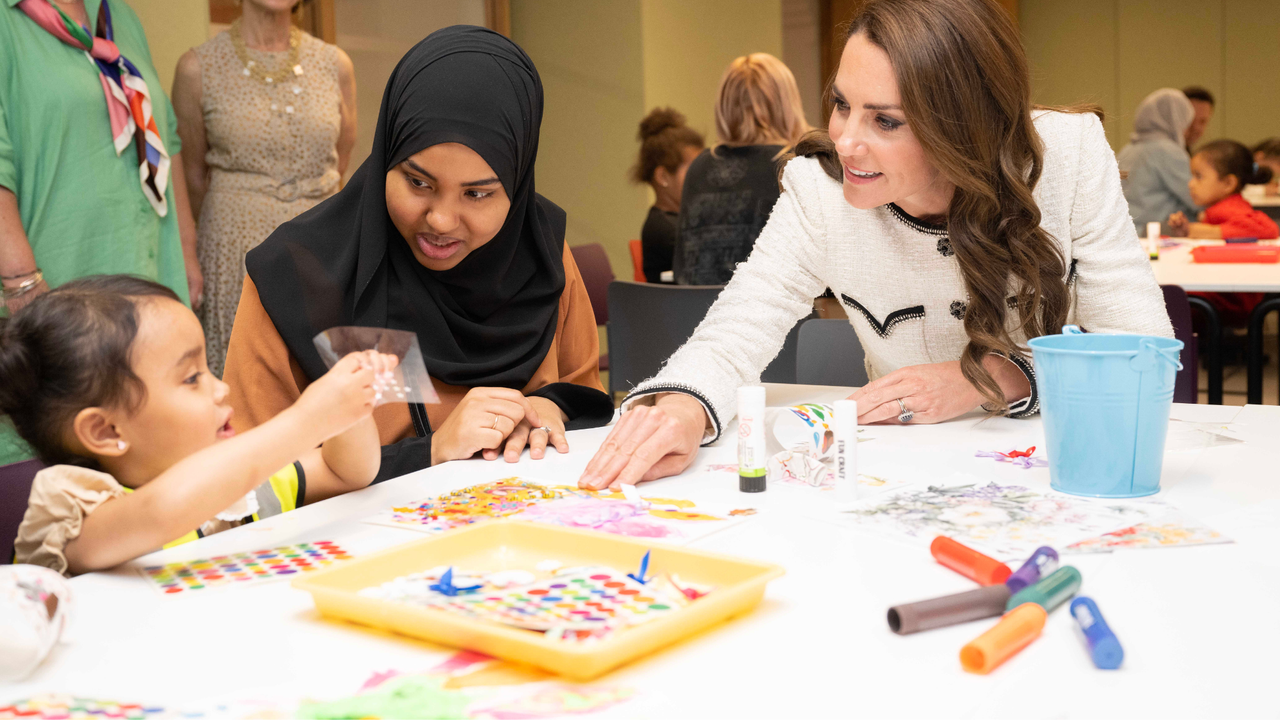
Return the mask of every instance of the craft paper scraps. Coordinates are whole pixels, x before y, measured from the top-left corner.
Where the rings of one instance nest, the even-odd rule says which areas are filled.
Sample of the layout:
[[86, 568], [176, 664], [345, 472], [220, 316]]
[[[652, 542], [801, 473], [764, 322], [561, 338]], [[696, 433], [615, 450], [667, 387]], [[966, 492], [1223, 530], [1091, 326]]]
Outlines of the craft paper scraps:
[[304, 703], [297, 710], [296, 717], [323, 720], [379, 718], [438, 720], [461, 720], [469, 717], [467, 708], [473, 699], [462, 691], [444, 689], [445, 677], [424, 675], [403, 675], [382, 682], [376, 688], [358, 695], [330, 702]]
[[572, 686], [556, 684], [541, 689], [533, 694], [491, 706], [473, 710], [473, 716], [498, 720], [531, 720], [593, 713], [626, 701], [635, 695], [632, 689], [592, 686]]
[[975, 457], [986, 458], [993, 458], [999, 462], [1010, 463], [1024, 469], [1030, 469], [1034, 467], [1048, 467], [1048, 462], [1041, 457], [1032, 457], [1037, 448], [1033, 446], [1026, 450], [1022, 451], [1014, 449], [1006, 452], [996, 451], [979, 451], [975, 453]]
[[1068, 553], [1089, 553], [1108, 552], [1119, 549], [1144, 549], [1232, 543], [1231, 539], [1195, 520], [1174, 511], [1163, 515], [1150, 521], [1138, 524], [1074, 543], [1066, 547]]
[[65, 695], [45, 694], [0, 707], [0, 719], [20, 718], [34, 720], [100, 720], [107, 718], [130, 720], [158, 718], [168, 715], [164, 707], [77, 698]]
[[221, 555], [199, 560], [140, 567], [137, 571], [165, 596], [186, 595], [193, 592], [234, 585], [244, 585], [288, 577], [322, 568], [352, 556], [346, 550], [333, 541], [318, 541], [229, 555]]
[[365, 522], [396, 526], [433, 534], [488, 519], [515, 517], [521, 520], [589, 529], [634, 537], [654, 538], [683, 544], [708, 535], [743, 520], [720, 512], [704, 512], [690, 500], [674, 498], [640, 497], [637, 489], [630, 500], [621, 492], [581, 490], [572, 486], [545, 486], [515, 477], [471, 487], [405, 506], [399, 506], [369, 518]]
[[1073, 543], [1146, 521], [1166, 508], [1158, 505], [1086, 499], [1052, 492], [1043, 494], [1021, 486], [973, 483], [944, 486], [911, 487], [865, 502], [846, 512], [861, 529], [928, 543], [939, 535], [945, 535], [1005, 562], [1021, 562], [1042, 545], [1064, 548]]

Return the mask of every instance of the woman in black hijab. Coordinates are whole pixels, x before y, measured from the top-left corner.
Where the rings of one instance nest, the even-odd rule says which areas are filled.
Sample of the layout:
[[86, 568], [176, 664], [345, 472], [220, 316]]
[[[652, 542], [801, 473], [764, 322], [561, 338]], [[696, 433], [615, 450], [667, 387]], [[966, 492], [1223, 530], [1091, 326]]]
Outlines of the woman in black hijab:
[[564, 430], [606, 424], [614, 409], [599, 380], [597, 333], [590, 302], [564, 238], [566, 213], [533, 189], [543, 95], [538, 73], [527, 55], [506, 37], [479, 27], [455, 26], [432, 33], [401, 59], [385, 90], [371, 153], [342, 192], [278, 229], [246, 258], [248, 273], [225, 366], [238, 428], [254, 427], [290, 405], [310, 382], [326, 371], [311, 338], [330, 327], [350, 325], [415, 331], [441, 401], [439, 405], [384, 405], [375, 412], [384, 448], [380, 480], [438, 463], [480, 454], [515, 461], [527, 444], [532, 457], [541, 458], [548, 443], [567, 453]]

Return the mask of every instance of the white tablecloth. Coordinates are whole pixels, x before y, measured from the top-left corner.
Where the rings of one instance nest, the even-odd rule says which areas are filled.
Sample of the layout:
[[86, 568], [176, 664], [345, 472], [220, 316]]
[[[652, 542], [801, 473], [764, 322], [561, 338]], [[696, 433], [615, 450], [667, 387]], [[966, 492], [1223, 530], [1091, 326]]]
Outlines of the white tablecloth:
[[[1065, 607], [1052, 613], [1041, 638], [988, 677], [962, 673], [957, 651], [993, 623], [985, 620], [900, 638], [888, 631], [884, 611], [893, 604], [969, 589], [973, 583], [935, 563], [925, 548], [869, 537], [823, 513], [831, 496], [803, 487], [774, 487], [759, 496], [738, 494], [736, 476], [702, 469], [710, 463], [736, 463], [735, 450], [726, 440], [700, 452], [696, 465], [683, 475], [640, 487], [646, 495], [716, 497], [761, 511], [750, 521], [702, 539], [694, 547], [780, 563], [788, 573], [770, 585], [763, 603], [754, 611], [621, 669], [595, 682], [635, 689], [634, 698], [592, 717], [1115, 717], [1276, 716], [1276, 648], [1280, 648], [1280, 484], [1277, 480], [1280, 407], [1175, 406], [1176, 418], [1233, 423], [1245, 443], [1199, 450], [1168, 449], [1160, 497], [1237, 541], [1233, 544], [1069, 557], [1127, 651], [1121, 671], [1096, 671]], [[450, 649], [319, 618], [308, 595], [280, 582], [174, 598], [161, 597], [128, 567], [73, 579], [77, 595], [73, 632], [30, 680], [0, 692], [0, 704], [44, 691], [178, 706], [216, 698], [287, 697], [334, 698], [352, 694], [371, 673], [387, 670], [424, 671], [452, 654]], [[138, 563], [183, 560], [322, 539], [384, 547], [421, 537], [417, 532], [364, 524], [360, 520], [393, 504], [516, 474], [559, 483], [574, 483], [608, 428], [571, 433], [572, 453], [538, 462], [453, 462], [146, 558]], [[937, 426], [875, 427], [860, 448], [862, 463], [902, 479], [929, 481], [961, 472], [996, 481], [1048, 489], [1048, 470], [1025, 470], [973, 456], [975, 451], [1044, 444], [1041, 421], [970, 417]], [[843, 397], [844, 389], [771, 386], [770, 406]]]

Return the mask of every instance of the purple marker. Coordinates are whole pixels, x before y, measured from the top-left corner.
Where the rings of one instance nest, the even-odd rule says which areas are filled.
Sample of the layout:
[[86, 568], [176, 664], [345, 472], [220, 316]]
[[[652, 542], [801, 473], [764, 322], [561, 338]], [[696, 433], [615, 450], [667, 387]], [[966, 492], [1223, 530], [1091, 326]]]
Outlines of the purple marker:
[[1005, 581], [1012, 595], [1025, 588], [1036, 583], [1045, 575], [1054, 571], [1057, 567], [1059, 558], [1057, 553], [1053, 548], [1045, 546], [1036, 549], [1032, 556], [1016, 571]]

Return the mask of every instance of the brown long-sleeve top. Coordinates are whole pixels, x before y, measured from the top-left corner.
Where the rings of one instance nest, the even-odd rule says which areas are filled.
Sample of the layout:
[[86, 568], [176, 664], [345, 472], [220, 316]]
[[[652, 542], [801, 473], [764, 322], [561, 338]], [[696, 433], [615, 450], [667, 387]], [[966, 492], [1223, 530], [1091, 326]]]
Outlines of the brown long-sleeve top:
[[[260, 300], [256, 285], [246, 276], [228, 348], [224, 379], [230, 386], [230, 402], [235, 412], [232, 422], [237, 432], [256, 427], [293, 404], [311, 381], [289, 350]], [[599, 343], [592, 305], [568, 245], [563, 252], [565, 287], [560, 299], [556, 332], [546, 356], [522, 392], [526, 395], [544, 396], [560, 405], [569, 417], [567, 428], [599, 426], [608, 422], [612, 415], [612, 404], [604, 393], [599, 372]], [[379, 480], [427, 466], [430, 456], [429, 435], [413, 454], [415, 467], [406, 467], [404, 460], [389, 463], [386, 448], [417, 437], [407, 404], [393, 403], [378, 406], [373, 413], [384, 449], [383, 471], [379, 473]], [[441, 403], [424, 406], [430, 427], [439, 428], [470, 388], [445, 384], [433, 377], [432, 381]], [[591, 389], [601, 393], [577, 393], [559, 383]]]

